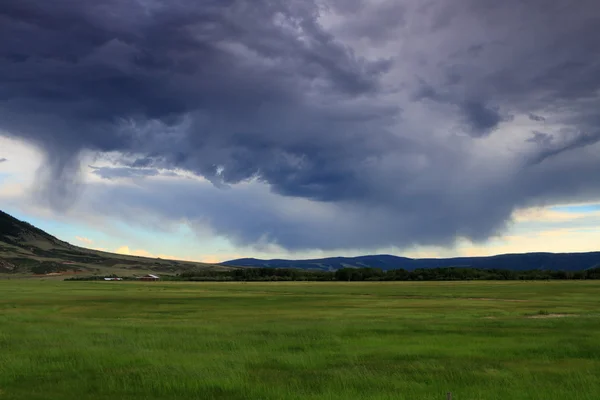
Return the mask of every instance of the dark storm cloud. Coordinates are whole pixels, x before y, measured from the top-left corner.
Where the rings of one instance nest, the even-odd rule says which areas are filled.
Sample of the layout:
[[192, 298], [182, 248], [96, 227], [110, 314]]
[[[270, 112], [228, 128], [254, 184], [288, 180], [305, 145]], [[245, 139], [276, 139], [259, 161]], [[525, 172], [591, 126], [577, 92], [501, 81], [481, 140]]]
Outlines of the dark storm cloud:
[[[298, 176], [298, 192], [305, 192], [301, 182], [305, 180], [317, 197], [333, 197], [326, 184], [328, 180], [338, 180], [348, 166], [370, 154], [379, 154], [393, 142], [384, 128], [397, 112], [397, 107], [367, 103], [378, 88], [378, 77], [389, 68], [388, 60], [367, 61], [355, 56], [350, 49], [338, 43], [315, 22], [317, 6], [300, 0], [279, 5], [266, 1], [249, 3], [244, 1], [157, 3], [102, 1], [60, 2], [56, 4], [21, 0], [5, 2], [0, 8], [3, 43], [0, 53], [2, 57], [0, 98], [6, 99], [1, 110], [5, 130], [53, 149], [47, 163], [56, 176], [66, 178], [71, 172], [62, 158], [71, 158], [82, 148], [104, 151], [143, 152], [157, 153], [165, 165], [187, 168], [213, 180], [234, 183], [259, 175], [284, 192], [295, 192], [286, 170], [297, 170], [300, 163], [316, 176]], [[322, 167], [322, 163], [336, 158], [341, 146], [364, 142], [366, 134], [372, 136], [364, 146], [347, 149], [348, 159], [340, 159], [341, 165]], [[312, 184], [313, 179], [323, 183], [317, 191]]]
[[[599, 138], [600, 42], [600, 8], [596, 1], [534, 0], [496, 2], [491, 0], [421, 1], [227, 1], [59, 0], [4, 0], [0, 7], [0, 130], [36, 144], [47, 156], [39, 178], [46, 182], [44, 196], [65, 207], [78, 191], [81, 161], [87, 152], [119, 153], [117, 166], [95, 169], [95, 174], [108, 179], [152, 176], [159, 171], [180, 169], [203, 177], [220, 189], [205, 190], [179, 180], [170, 184], [143, 179], [144, 193], [115, 184], [107, 185], [119, 208], [131, 203], [166, 218], [207, 221], [214, 230], [245, 245], [267, 239], [293, 249], [451, 243], [457, 236], [482, 240], [502, 230], [515, 208], [599, 195], [597, 143]], [[513, 138], [523, 120], [528, 123], [525, 136]], [[183, 204], [175, 209], [167, 197], [176, 194]], [[235, 194], [246, 190], [253, 201], [247, 204]], [[303, 215], [293, 213], [299, 201], [306, 209]], [[531, 129], [544, 130], [530, 138]]]
[[474, 132], [481, 133], [488, 133], [497, 127], [499, 123], [503, 121], [504, 119], [500, 113], [498, 108], [487, 106], [486, 105], [476, 101], [470, 101], [463, 105], [464, 112]]

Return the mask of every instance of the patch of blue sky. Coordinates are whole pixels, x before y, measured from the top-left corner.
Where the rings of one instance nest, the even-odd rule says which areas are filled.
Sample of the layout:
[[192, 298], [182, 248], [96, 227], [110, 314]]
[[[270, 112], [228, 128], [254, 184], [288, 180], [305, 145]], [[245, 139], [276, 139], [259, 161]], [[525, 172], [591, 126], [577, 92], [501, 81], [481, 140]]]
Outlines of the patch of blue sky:
[[589, 213], [596, 212], [600, 211], [600, 203], [596, 203], [594, 204], [568, 205], [560, 206], [556, 206], [552, 207], [553, 212], [554, 211], [572, 213]]
[[22, 213], [17, 209], [8, 208], [3, 210], [16, 218], [29, 223], [38, 228], [60, 239], [76, 245], [83, 245], [77, 242], [76, 237], [83, 237], [92, 239], [95, 241], [101, 239], [109, 239], [109, 236], [80, 224], [75, 224], [71, 222], [62, 222], [55, 219], [49, 219], [27, 215]]

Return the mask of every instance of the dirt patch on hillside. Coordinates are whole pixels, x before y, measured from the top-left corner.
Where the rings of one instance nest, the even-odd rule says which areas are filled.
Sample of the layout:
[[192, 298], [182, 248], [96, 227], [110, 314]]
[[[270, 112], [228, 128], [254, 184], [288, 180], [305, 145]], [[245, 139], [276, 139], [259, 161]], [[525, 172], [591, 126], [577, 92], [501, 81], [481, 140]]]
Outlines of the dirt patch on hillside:
[[13, 264], [8, 262], [8, 261], [1, 259], [0, 260], [0, 271], [3, 272], [7, 272], [5, 271], [11, 272], [15, 270], [16, 268], [17, 267]]
[[65, 276], [81, 274], [85, 272], [86, 271], [76, 271], [70, 270], [68, 271], [64, 271], [52, 272], [44, 274], [33, 274], [34, 277], [46, 277], [61, 276]]

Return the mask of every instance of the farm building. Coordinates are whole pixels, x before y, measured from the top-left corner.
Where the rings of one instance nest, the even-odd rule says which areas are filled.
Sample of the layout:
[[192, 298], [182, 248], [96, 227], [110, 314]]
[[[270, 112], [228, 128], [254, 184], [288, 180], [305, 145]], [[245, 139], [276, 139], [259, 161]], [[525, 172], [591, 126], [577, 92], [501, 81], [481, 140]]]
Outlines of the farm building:
[[160, 279], [159, 276], [157, 276], [152, 274], [149, 274], [136, 278], [143, 281], [156, 281]]
[[120, 281], [124, 280], [122, 278], [114, 277], [105, 277], [104, 280], [107, 281]]

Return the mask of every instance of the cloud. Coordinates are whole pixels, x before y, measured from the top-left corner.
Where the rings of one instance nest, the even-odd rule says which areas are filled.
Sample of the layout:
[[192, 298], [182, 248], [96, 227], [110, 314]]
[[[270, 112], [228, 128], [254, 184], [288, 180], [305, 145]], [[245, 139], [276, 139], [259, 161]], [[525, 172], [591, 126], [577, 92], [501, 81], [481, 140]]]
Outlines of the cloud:
[[[142, 249], [131, 249], [125, 245], [118, 248], [113, 252], [118, 254], [134, 256], [150, 258], [160, 258], [164, 260], [170, 260], [191, 261], [196, 261], [194, 260], [188, 259], [170, 255], [162, 254], [154, 254], [146, 250]], [[202, 261], [205, 262], [214, 262], [212, 261]]]
[[111, 180], [121, 178], [141, 178], [160, 175], [160, 172], [156, 169], [152, 168], [146, 169], [126, 167], [98, 167], [90, 166], [92, 173], [104, 179]]
[[[446, 209], [431, 209], [427, 217], [417, 214], [410, 208], [383, 207], [366, 209], [359, 204], [324, 202], [294, 197], [282, 197], [270, 191], [268, 186], [257, 181], [233, 186], [228, 191], [217, 188], [207, 182], [185, 179], [171, 180], [144, 180], [135, 185], [120, 184], [108, 185], [97, 183], [89, 186], [82, 202], [88, 213], [92, 211], [134, 224], [169, 231], [169, 221], [184, 221], [206, 236], [206, 228], [215, 236], [225, 236], [239, 247], [254, 246], [256, 250], [265, 251], [272, 244], [291, 251], [298, 251], [319, 249], [332, 251], [350, 248], [357, 250], [399, 246], [408, 247], [425, 243], [438, 246], [451, 246], [457, 237], [465, 237], [477, 242], [496, 234], [488, 224], [490, 218], [494, 217], [493, 211], [484, 207], [468, 211], [472, 213], [480, 213], [479, 224], [471, 223], [465, 226], [462, 218], [465, 214], [450, 218], [446, 215], [447, 207], [454, 207], [457, 214], [466, 212], [462, 208], [465, 197], [447, 198]], [[490, 186], [488, 195], [489, 201], [511, 193], [500, 193]], [[531, 215], [523, 212], [516, 215], [516, 222], [526, 222], [532, 219]], [[496, 215], [499, 224], [503, 222], [505, 210], [499, 210]], [[530, 182], [522, 182], [524, 186], [534, 189]], [[574, 220], [563, 218], [558, 222]], [[550, 215], [556, 217], [559, 213], [554, 212]], [[426, 196], [421, 201], [429, 201]]]
[[544, 117], [530, 113], [528, 116], [532, 121], [543, 122], [547, 121], [546, 120]]
[[83, 244], [89, 245], [93, 243], [93, 240], [85, 237], [77, 236], [76, 235], [75, 239], [80, 242], [85, 243]]
[[497, 107], [493, 107], [482, 103], [478, 101], [467, 101], [462, 107], [468, 123], [470, 124], [472, 132], [476, 135], [481, 134], [488, 134], [498, 127], [501, 122], [509, 120], [511, 116], [502, 116], [502, 115]]
[[538, 144], [538, 152], [534, 154], [530, 162], [532, 164], [538, 164], [543, 162], [548, 159], [567, 152], [580, 148], [587, 148], [600, 142], [600, 127], [597, 133], [591, 133], [579, 131], [575, 131], [572, 129], [564, 129], [554, 134], [550, 134], [534, 131], [534, 136], [526, 141]]
[[132, 250], [127, 246], [121, 246], [115, 250], [115, 253], [120, 254], [127, 255], [131, 255], [145, 257], [153, 257], [151, 253], [147, 251], [142, 249]]
[[521, 223], [529, 222], [540, 223], [568, 223], [569, 226], [573, 226], [578, 222], [588, 224], [592, 226], [600, 221], [600, 211], [583, 211], [575, 212], [544, 208], [536, 208], [532, 209], [526, 209], [515, 213], [514, 220]]
[[533, 131], [533, 136], [527, 139], [526, 141], [532, 143], [547, 147], [551, 146], [553, 138], [553, 136], [549, 134], [542, 132], [537, 131]]
[[[251, 13], [245, 2], [200, 4], [184, 2], [177, 6], [160, 2], [151, 8], [132, 2], [97, 2], [85, 1], [67, 11], [20, 2], [11, 2], [5, 7], [6, 29], [15, 40], [6, 43], [4, 53], [13, 54], [2, 70], [11, 76], [2, 82], [8, 96], [17, 98], [3, 109], [7, 131], [16, 132], [48, 149], [47, 169], [58, 181], [68, 183], [76, 175], [78, 150], [85, 148], [103, 151], [137, 152], [155, 156], [156, 164], [192, 170], [217, 182], [236, 183], [258, 175], [287, 191], [289, 175], [303, 159], [312, 170], [305, 179], [330, 179], [343, 173], [344, 165], [334, 166], [320, 178], [320, 163], [338, 151], [340, 145], [366, 134], [360, 120], [372, 120], [367, 133], [383, 135], [386, 121], [398, 112], [394, 106], [370, 103], [367, 96], [377, 92], [378, 78], [389, 67], [385, 60], [370, 61], [356, 56], [319, 27], [315, 20], [317, 5], [309, 2], [293, 2], [288, 5], [274, 6], [269, 2], [257, 2]], [[392, 138], [382, 138], [381, 143], [371, 143], [372, 149], [349, 149], [356, 157], [364, 158], [366, 152], [378, 154]], [[330, 139], [309, 146], [311, 140], [328, 131], [343, 131], [344, 135], [330, 135]], [[52, 185], [48, 195], [52, 200], [67, 192], [66, 185]], [[25, 83], [20, 78], [38, 72], [47, 77], [44, 81]], [[22, 57], [13, 57], [20, 50], [16, 40], [27, 41]], [[33, 108], [40, 110], [35, 119], [27, 118], [27, 110]], [[135, 24], [125, 19], [130, 15], [145, 15]], [[39, 41], [50, 29], [52, 33], [43, 47]], [[24, 33], [19, 29], [24, 23], [29, 27]], [[47, 49], [52, 49], [54, 56], [45, 56]], [[81, 31], [76, 34], [69, 29], [76, 26]]]
[[[387, 0], [375, 2], [359, 1], [337, 0], [330, 2], [329, 6], [337, 14], [343, 17], [342, 22], [331, 28], [338, 34], [349, 36], [358, 40], [368, 40], [370, 45], [381, 45], [393, 39], [394, 37], [407, 22], [406, 18], [407, 6], [402, 2]], [[360, 18], [355, 17], [360, 14]]]
[[9, 161], [5, 158], [0, 158], [0, 163], [3, 163]]
[[[211, 1], [149, 2], [105, 0], [81, 0], [65, 8], [31, 0], [7, 0], [0, 7], [0, 61], [0, 130], [41, 148], [47, 157], [39, 173], [40, 188], [36, 198], [48, 199], [55, 208], [75, 207], [74, 200], [89, 190], [111, 205], [98, 208], [111, 215], [125, 215], [131, 204], [163, 219], [186, 217], [242, 244], [275, 243], [286, 248], [375, 248], [388, 245], [451, 244], [460, 236], [482, 241], [503, 231], [515, 209], [558, 202], [599, 199], [598, 169], [600, 58], [598, 7], [595, 2], [512, 0], [503, 2], [460, 0], [455, 2], [381, 1]], [[92, 174], [115, 181], [180, 171], [207, 179], [214, 187], [172, 176], [170, 182], [136, 179], [136, 186], [87, 184], [81, 166], [87, 156], [119, 154], [113, 165], [96, 167]]]

